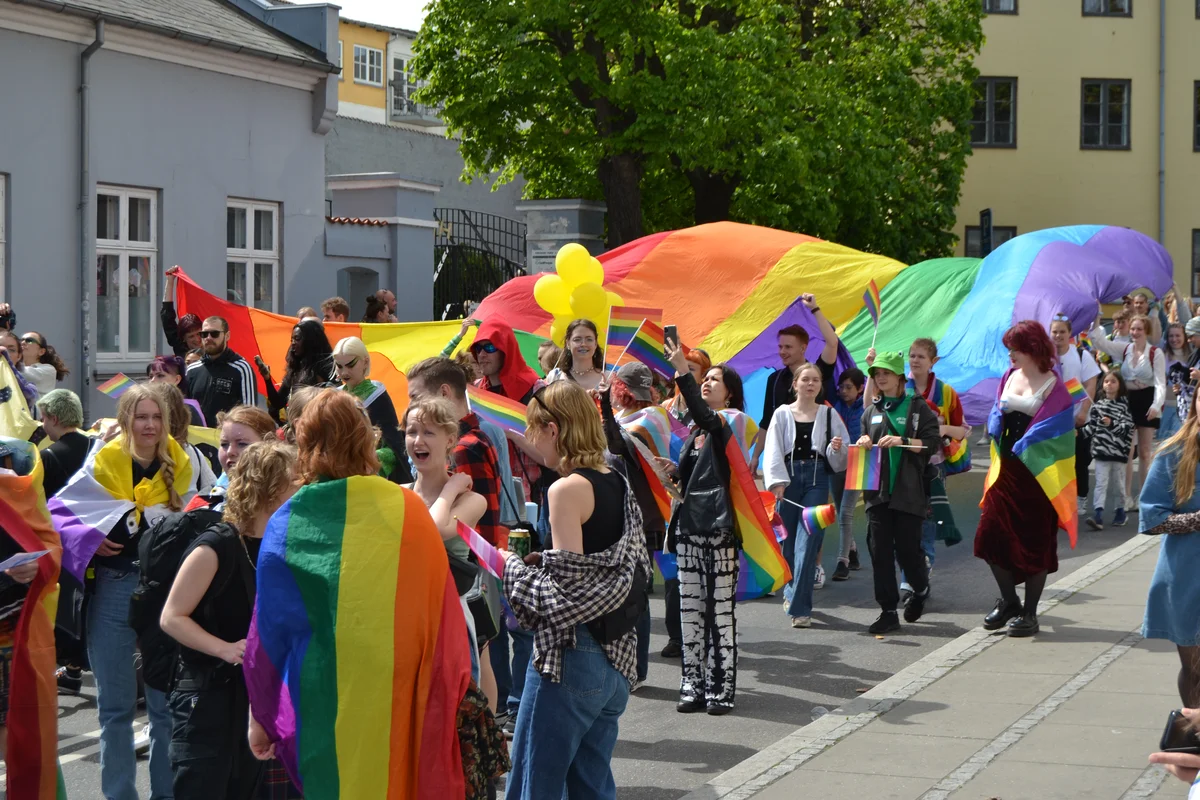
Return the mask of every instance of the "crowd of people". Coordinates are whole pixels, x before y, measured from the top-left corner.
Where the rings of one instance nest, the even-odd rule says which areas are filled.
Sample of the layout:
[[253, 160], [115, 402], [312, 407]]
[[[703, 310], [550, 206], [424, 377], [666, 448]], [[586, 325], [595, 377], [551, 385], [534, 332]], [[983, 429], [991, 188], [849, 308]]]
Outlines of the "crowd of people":
[[[504, 774], [509, 798], [617, 797], [610, 764], [625, 704], [647, 679], [653, 561], [663, 569], [668, 641], [661, 655], [680, 660], [677, 712], [723, 716], [736, 709], [740, 530], [731, 476], [757, 464], [786, 533], [780, 549], [792, 575], [779, 597], [791, 628], [811, 629], [817, 590], [824, 586], [823, 529], [806, 529], [801, 512], [833, 502], [837, 528], [836, 582], [862, 568], [854, 533], [855, 506], [863, 503], [878, 617], [867, 630], [882, 636], [928, 613], [938, 543], [961, 540], [946, 499], [953, 476], [970, 469], [970, 428], [955, 389], [936, 376], [937, 344], [920, 337], [905, 352], [868, 352], [865, 370], [838, 367], [839, 338], [812, 295], [801, 296], [811, 322], [776, 331], [781, 368], [770, 375], [759, 421], [748, 415], [742, 377], [701, 350], [667, 342], [670, 382], [637, 361], [608, 372], [595, 323], [576, 319], [566, 329], [564, 347], [544, 346], [537, 356], [544, 379], [523, 358], [512, 330], [497, 320], [467, 321], [442, 354], [409, 368], [404, 414], [371, 373], [371, 355], [360, 338], [333, 334], [350, 310], [341, 297], [300, 311], [278, 383], [260, 358], [255, 365], [267, 391], [260, 408], [254, 368], [239, 354], [227, 320], [176, 315], [172, 302], [163, 303], [163, 331], [175, 355], [156, 357], [118, 404], [116, 424], [90, 438], [77, 396], [54, 386], [68, 370], [41, 334], [0, 332], [0, 348], [52, 444], [43, 452], [45, 492], [64, 541], [58, 683], [76, 693], [88, 668], [95, 679], [100, 720], [101, 793], [111, 800], [136, 798], [134, 713], [144, 699], [153, 797], [298, 797], [339, 780], [313, 751], [312, 736], [328, 743], [349, 773], [373, 731], [335, 722], [346, 685], [313, 658], [352, 659], [406, 673], [436, 668], [436, 681], [393, 685], [380, 713], [393, 722], [393, 757], [428, 765], [384, 772], [418, 790], [487, 798]], [[987, 427], [994, 459], [973, 550], [990, 568], [1001, 597], [981, 624], [1020, 639], [1038, 633], [1037, 601], [1057, 561], [1058, 530], [1074, 528], [1074, 511], [1099, 530], [1113, 489], [1112, 525], [1124, 525], [1133, 499], [1132, 461], [1140, 460], [1143, 532], [1185, 534], [1196, 531], [1200, 324], [1177, 297], [1166, 313], [1138, 294], [1114, 317], [1114, 328], [1073, 337], [1070, 319], [1017, 323], [1003, 336], [1012, 367], [1001, 379]], [[1200, 594], [1184, 579], [1193, 536], [1167, 537], [1147, 610], [1147, 632], [1179, 645], [1181, 698], [1188, 707], [1200, 706], [1200, 653], [1195, 646]], [[422, 564], [423, 590], [401, 575], [372, 588], [378, 599], [445, 632], [418, 648], [337, 603], [355, 574], [348, 561], [367, 508], [405, 508], [371, 516], [374, 558], [398, 548], [401, 564]], [[505, 432], [471, 411], [467, 387], [493, 392], [527, 407], [526, 433]], [[846, 475], [852, 447], [879, 451], [879, 485], [860, 489]], [[1077, 479], [1076, 499], [1051, 494], [1036, 447], [1055, 441], [1053, 468]], [[491, 580], [463, 534], [464, 525], [499, 552], [503, 581]], [[395, 296], [385, 290], [368, 301], [368, 322], [394, 320]], [[219, 444], [211, 455], [188, 440], [192, 426], [216, 427]], [[302, 697], [333, 715], [326, 731], [319, 712], [282, 713]], [[425, 707], [424, 732], [408, 731], [399, 719], [416, 706]], [[16, 569], [0, 578], [0, 600], [27, 576]], [[1164, 437], [1160, 458], [1151, 449], [1156, 428]], [[659, 488], [674, 498], [668, 510], [658, 503]], [[454, 355], [473, 325], [471, 346]]]

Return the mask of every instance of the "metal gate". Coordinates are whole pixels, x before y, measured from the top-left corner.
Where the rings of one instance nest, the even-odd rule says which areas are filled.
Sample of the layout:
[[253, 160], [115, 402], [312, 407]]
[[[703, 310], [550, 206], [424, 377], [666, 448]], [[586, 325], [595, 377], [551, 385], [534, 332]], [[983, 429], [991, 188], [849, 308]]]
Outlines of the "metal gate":
[[513, 277], [526, 274], [526, 225], [516, 220], [485, 213], [453, 208], [438, 208], [433, 211], [438, 225], [435, 238], [434, 306], [432, 315], [439, 320], [464, 318], [488, 295]]

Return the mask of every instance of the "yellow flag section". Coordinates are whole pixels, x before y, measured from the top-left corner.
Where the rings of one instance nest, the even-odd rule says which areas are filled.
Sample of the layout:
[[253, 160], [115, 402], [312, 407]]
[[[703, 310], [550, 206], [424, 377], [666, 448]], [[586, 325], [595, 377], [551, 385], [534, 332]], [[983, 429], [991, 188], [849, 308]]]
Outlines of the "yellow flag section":
[[0, 435], [26, 441], [39, 425], [33, 418], [12, 368], [7, 360], [0, 356]]

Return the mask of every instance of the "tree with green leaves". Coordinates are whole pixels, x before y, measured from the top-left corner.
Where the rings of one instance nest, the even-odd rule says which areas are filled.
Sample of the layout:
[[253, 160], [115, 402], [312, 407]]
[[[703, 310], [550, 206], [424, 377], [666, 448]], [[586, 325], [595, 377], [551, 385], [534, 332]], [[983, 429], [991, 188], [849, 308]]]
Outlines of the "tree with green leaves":
[[468, 174], [500, 173], [501, 180], [524, 175], [530, 196], [602, 198], [609, 208], [609, 246], [617, 246], [652, 231], [728, 219], [799, 231], [910, 261], [946, 252], [953, 245], [954, 210], [969, 149], [975, 56], [982, 42], [979, 0], [718, 0], [714, 2], [598, 0], [433, 0], [417, 43], [416, 72], [427, 81], [422, 101], [439, 104], [450, 131], [459, 138]]

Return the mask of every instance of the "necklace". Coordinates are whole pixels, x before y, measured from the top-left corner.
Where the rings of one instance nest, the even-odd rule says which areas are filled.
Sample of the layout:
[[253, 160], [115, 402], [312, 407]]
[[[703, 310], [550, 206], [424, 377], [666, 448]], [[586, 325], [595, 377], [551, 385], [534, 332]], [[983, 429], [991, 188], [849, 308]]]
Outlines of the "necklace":
[[590, 366], [586, 369], [577, 371], [572, 367], [572, 375], [577, 378], [585, 376], [589, 374], [599, 372], [594, 366]]

